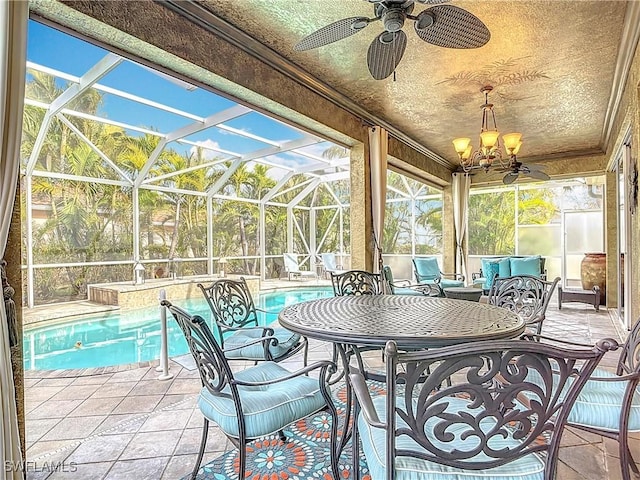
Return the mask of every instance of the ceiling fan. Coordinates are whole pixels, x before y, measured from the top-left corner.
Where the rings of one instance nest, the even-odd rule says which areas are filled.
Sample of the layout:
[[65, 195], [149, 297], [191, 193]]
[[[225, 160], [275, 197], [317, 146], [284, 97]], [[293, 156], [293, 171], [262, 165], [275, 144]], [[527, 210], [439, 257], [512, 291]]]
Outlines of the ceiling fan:
[[[320, 47], [343, 39], [357, 33], [375, 21], [381, 20], [385, 30], [377, 36], [369, 46], [367, 57], [368, 69], [374, 79], [381, 80], [393, 73], [403, 56], [408, 38], [402, 29], [406, 19], [413, 20], [415, 31], [419, 38], [428, 43], [442, 47], [459, 49], [476, 48], [483, 46], [489, 41], [491, 35], [485, 24], [471, 13], [461, 8], [450, 5], [441, 5], [449, 0], [368, 0], [374, 6], [374, 18], [351, 17], [336, 21], [306, 36], [293, 47], [295, 51], [304, 51]], [[416, 15], [412, 15], [416, 2], [433, 6], [424, 10]]]
[[539, 169], [542, 167], [530, 166], [526, 165], [518, 161], [514, 156], [511, 160], [509, 166], [506, 168], [498, 171], [507, 172], [503, 178], [503, 183], [506, 185], [512, 184], [517, 179], [520, 174], [536, 179], [545, 181], [550, 179], [549, 175]]

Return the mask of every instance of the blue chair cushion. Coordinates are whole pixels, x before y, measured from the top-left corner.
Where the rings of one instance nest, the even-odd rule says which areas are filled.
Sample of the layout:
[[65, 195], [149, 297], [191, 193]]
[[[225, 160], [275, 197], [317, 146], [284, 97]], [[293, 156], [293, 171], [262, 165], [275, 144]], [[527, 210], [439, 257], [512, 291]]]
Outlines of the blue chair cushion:
[[460, 280], [449, 279], [442, 277], [439, 283], [439, 284], [442, 289], [453, 287], [460, 287], [464, 286], [464, 282]]
[[393, 294], [396, 295], [425, 295], [420, 291], [415, 289], [404, 287], [394, 287], [393, 290]]
[[[593, 426], [612, 431], [618, 431], [622, 406], [624, 398], [625, 390], [628, 385], [627, 381], [614, 382], [610, 381], [599, 381], [590, 379], [584, 386], [569, 415], [569, 421], [576, 424]], [[628, 423], [628, 431], [640, 431], [640, 387], [637, 387], [632, 401]], [[592, 377], [615, 378], [615, 374], [599, 368], [593, 372]]]
[[[510, 480], [514, 479], [540, 480], [544, 479], [544, 462], [537, 454], [530, 454], [504, 465], [486, 470], [464, 470], [412, 457], [397, 457], [395, 461], [396, 480], [484, 480], [491, 479]], [[358, 422], [361, 435], [363, 453], [365, 454], [372, 480], [386, 480], [386, 459], [385, 455], [386, 445], [385, 430], [370, 426], [360, 414]], [[455, 436], [452, 441], [445, 444], [431, 437], [431, 441], [443, 450], [450, 451], [463, 444], [467, 450], [470, 443], [478, 441], [472, 436], [465, 440], [459, 438], [467, 428], [457, 425], [453, 428], [448, 428], [447, 432]], [[517, 445], [519, 441], [510, 435], [505, 438], [494, 437], [490, 443], [492, 448], [497, 449]], [[405, 435], [396, 437], [396, 448], [401, 449], [419, 450], [422, 448], [414, 441]], [[463, 411], [469, 408], [470, 402], [464, 399], [452, 398], [447, 408], [449, 412]], [[376, 410], [381, 421], [386, 421], [386, 397], [379, 397], [373, 400]], [[425, 432], [432, 432], [438, 419], [432, 418], [425, 423]], [[406, 427], [406, 423], [398, 415], [397, 420], [397, 428]], [[483, 420], [487, 432], [490, 428], [492, 419], [489, 417]], [[486, 458], [483, 453], [479, 453], [477, 459]]]
[[518, 258], [511, 258], [510, 261], [511, 275], [529, 275], [540, 276], [542, 272], [540, 270], [540, 256], [532, 256], [534, 257]]
[[[274, 329], [274, 335], [278, 340], [278, 345], [270, 345], [269, 349], [273, 358], [276, 359], [284, 355], [300, 342], [300, 335], [273, 324], [268, 326]], [[224, 339], [224, 348], [229, 349], [243, 345], [262, 336], [264, 330], [258, 329], [246, 329], [244, 330], [238, 330]], [[264, 343], [257, 343], [240, 349], [225, 352], [225, 356], [230, 359], [265, 360], [264, 347]]]
[[416, 268], [417, 281], [420, 283], [427, 283], [432, 282], [441, 275], [440, 269], [436, 258], [431, 257], [427, 258], [418, 257], [414, 259], [415, 268]]
[[[238, 386], [240, 400], [245, 417], [246, 434], [248, 438], [257, 438], [277, 432], [284, 426], [307, 416], [323, 408], [326, 404], [319, 388], [319, 380], [304, 376], [300, 376], [274, 384], [262, 386]], [[207, 388], [203, 387], [199, 395], [198, 406], [204, 416], [215, 423], [228, 435], [238, 438], [238, 415], [232, 398], [212, 395]], [[237, 380], [252, 382], [272, 380], [289, 375], [289, 371], [275, 362], [264, 362], [234, 374]], [[230, 393], [229, 385], [222, 392]]]

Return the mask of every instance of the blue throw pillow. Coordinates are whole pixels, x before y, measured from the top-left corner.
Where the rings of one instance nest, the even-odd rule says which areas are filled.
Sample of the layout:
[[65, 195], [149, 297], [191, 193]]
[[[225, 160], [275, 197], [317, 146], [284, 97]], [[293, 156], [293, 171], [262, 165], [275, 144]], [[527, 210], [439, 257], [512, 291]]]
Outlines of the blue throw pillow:
[[539, 276], [541, 275], [540, 266], [540, 256], [532, 256], [534, 257], [518, 258], [511, 258], [510, 263], [511, 275], [528, 275]]
[[499, 261], [489, 261], [483, 264], [483, 273], [485, 277], [485, 282], [482, 288], [487, 290], [491, 288], [494, 278], [497, 273], [499, 277]]
[[507, 277], [511, 276], [510, 258], [508, 257], [507, 257], [502, 259], [498, 260], [499, 268], [499, 277]]

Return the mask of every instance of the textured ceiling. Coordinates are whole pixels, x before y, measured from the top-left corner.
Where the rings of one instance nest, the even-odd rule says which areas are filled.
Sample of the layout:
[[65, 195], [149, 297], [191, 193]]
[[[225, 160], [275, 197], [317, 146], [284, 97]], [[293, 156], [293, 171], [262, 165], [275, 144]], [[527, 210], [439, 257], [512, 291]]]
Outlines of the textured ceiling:
[[[602, 149], [604, 123], [611, 95], [618, 50], [620, 45], [627, 1], [526, 1], [455, 1], [454, 5], [467, 10], [481, 19], [491, 31], [491, 39], [484, 47], [471, 50], [444, 49], [424, 42], [416, 36], [411, 20], [403, 27], [409, 39], [406, 52], [396, 71], [396, 81], [392, 77], [379, 81], [372, 79], [365, 64], [369, 43], [383, 30], [380, 22], [373, 23], [355, 35], [315, 50], [296, 52], [292, 47], [304, 36], [331, 22], [350, 16], [373, 16], [373, 5], [363, 0], [205, 0], [207, 8], [298, 65], [328, 85], [387, 121], [421, 144], [452, 162], [457, 159], [450, 140], [455, 137], [470, 136], [475, 147], [480, 129], [481, 86], [491, 83], [495, 88], [489, 99], [494, 103], [500, 133], [522, 132], [524, 144], [519, 156], [542, 158], [550, 155], [573, 154]], [[416, 3], [414, 15], [428, 7]]]

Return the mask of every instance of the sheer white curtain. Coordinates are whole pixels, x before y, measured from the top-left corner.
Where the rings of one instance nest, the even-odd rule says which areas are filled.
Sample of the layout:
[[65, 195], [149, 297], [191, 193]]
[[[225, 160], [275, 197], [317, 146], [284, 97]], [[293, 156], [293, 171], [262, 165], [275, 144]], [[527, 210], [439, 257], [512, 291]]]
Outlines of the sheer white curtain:
[[376, 126], [369, 128], [369, 146], [371, 185], [373, 225], [373, 231], [375, 246], [373, 264], [373, 271], [377, 272], [381, 271], [382, 265], [382, 239], [383, 235], [386, 195], [387, 165], [388, 138], [386, 129]]
[[[28, 14], [28, 3], [21, 1], [0, 1], [0, 119], [2, 123], [0, 134], [0, 258], [4, 257], [12, 214], [19, 168], [19, 154], [23, 108], [26, 56], [26, 41]], [[18, 465], [21, 459], [21, 454], [11, 359], [7, 321], [4, 302], [0, 302], [0, 393], [2, 405], [1, 415], [2, 431], [0, 439], [0, 450], [2, 455], [0, 469], [5, 477], [0, 474], [0, 478], [22, 479], [22, 472], [15, 468], [4, 468], [8, 465]], [[11, 261], [19, 261], [18, 257]]]
[[456, 272], [465, 276], [465, 281], [469, 282], [467, 262], [467, 251], [464, 246], [467, 235], [468, 205], [470, 185], [471, 181], [469, 173], [453, 173], [452, 191], [455, 234], [456, 238]]

